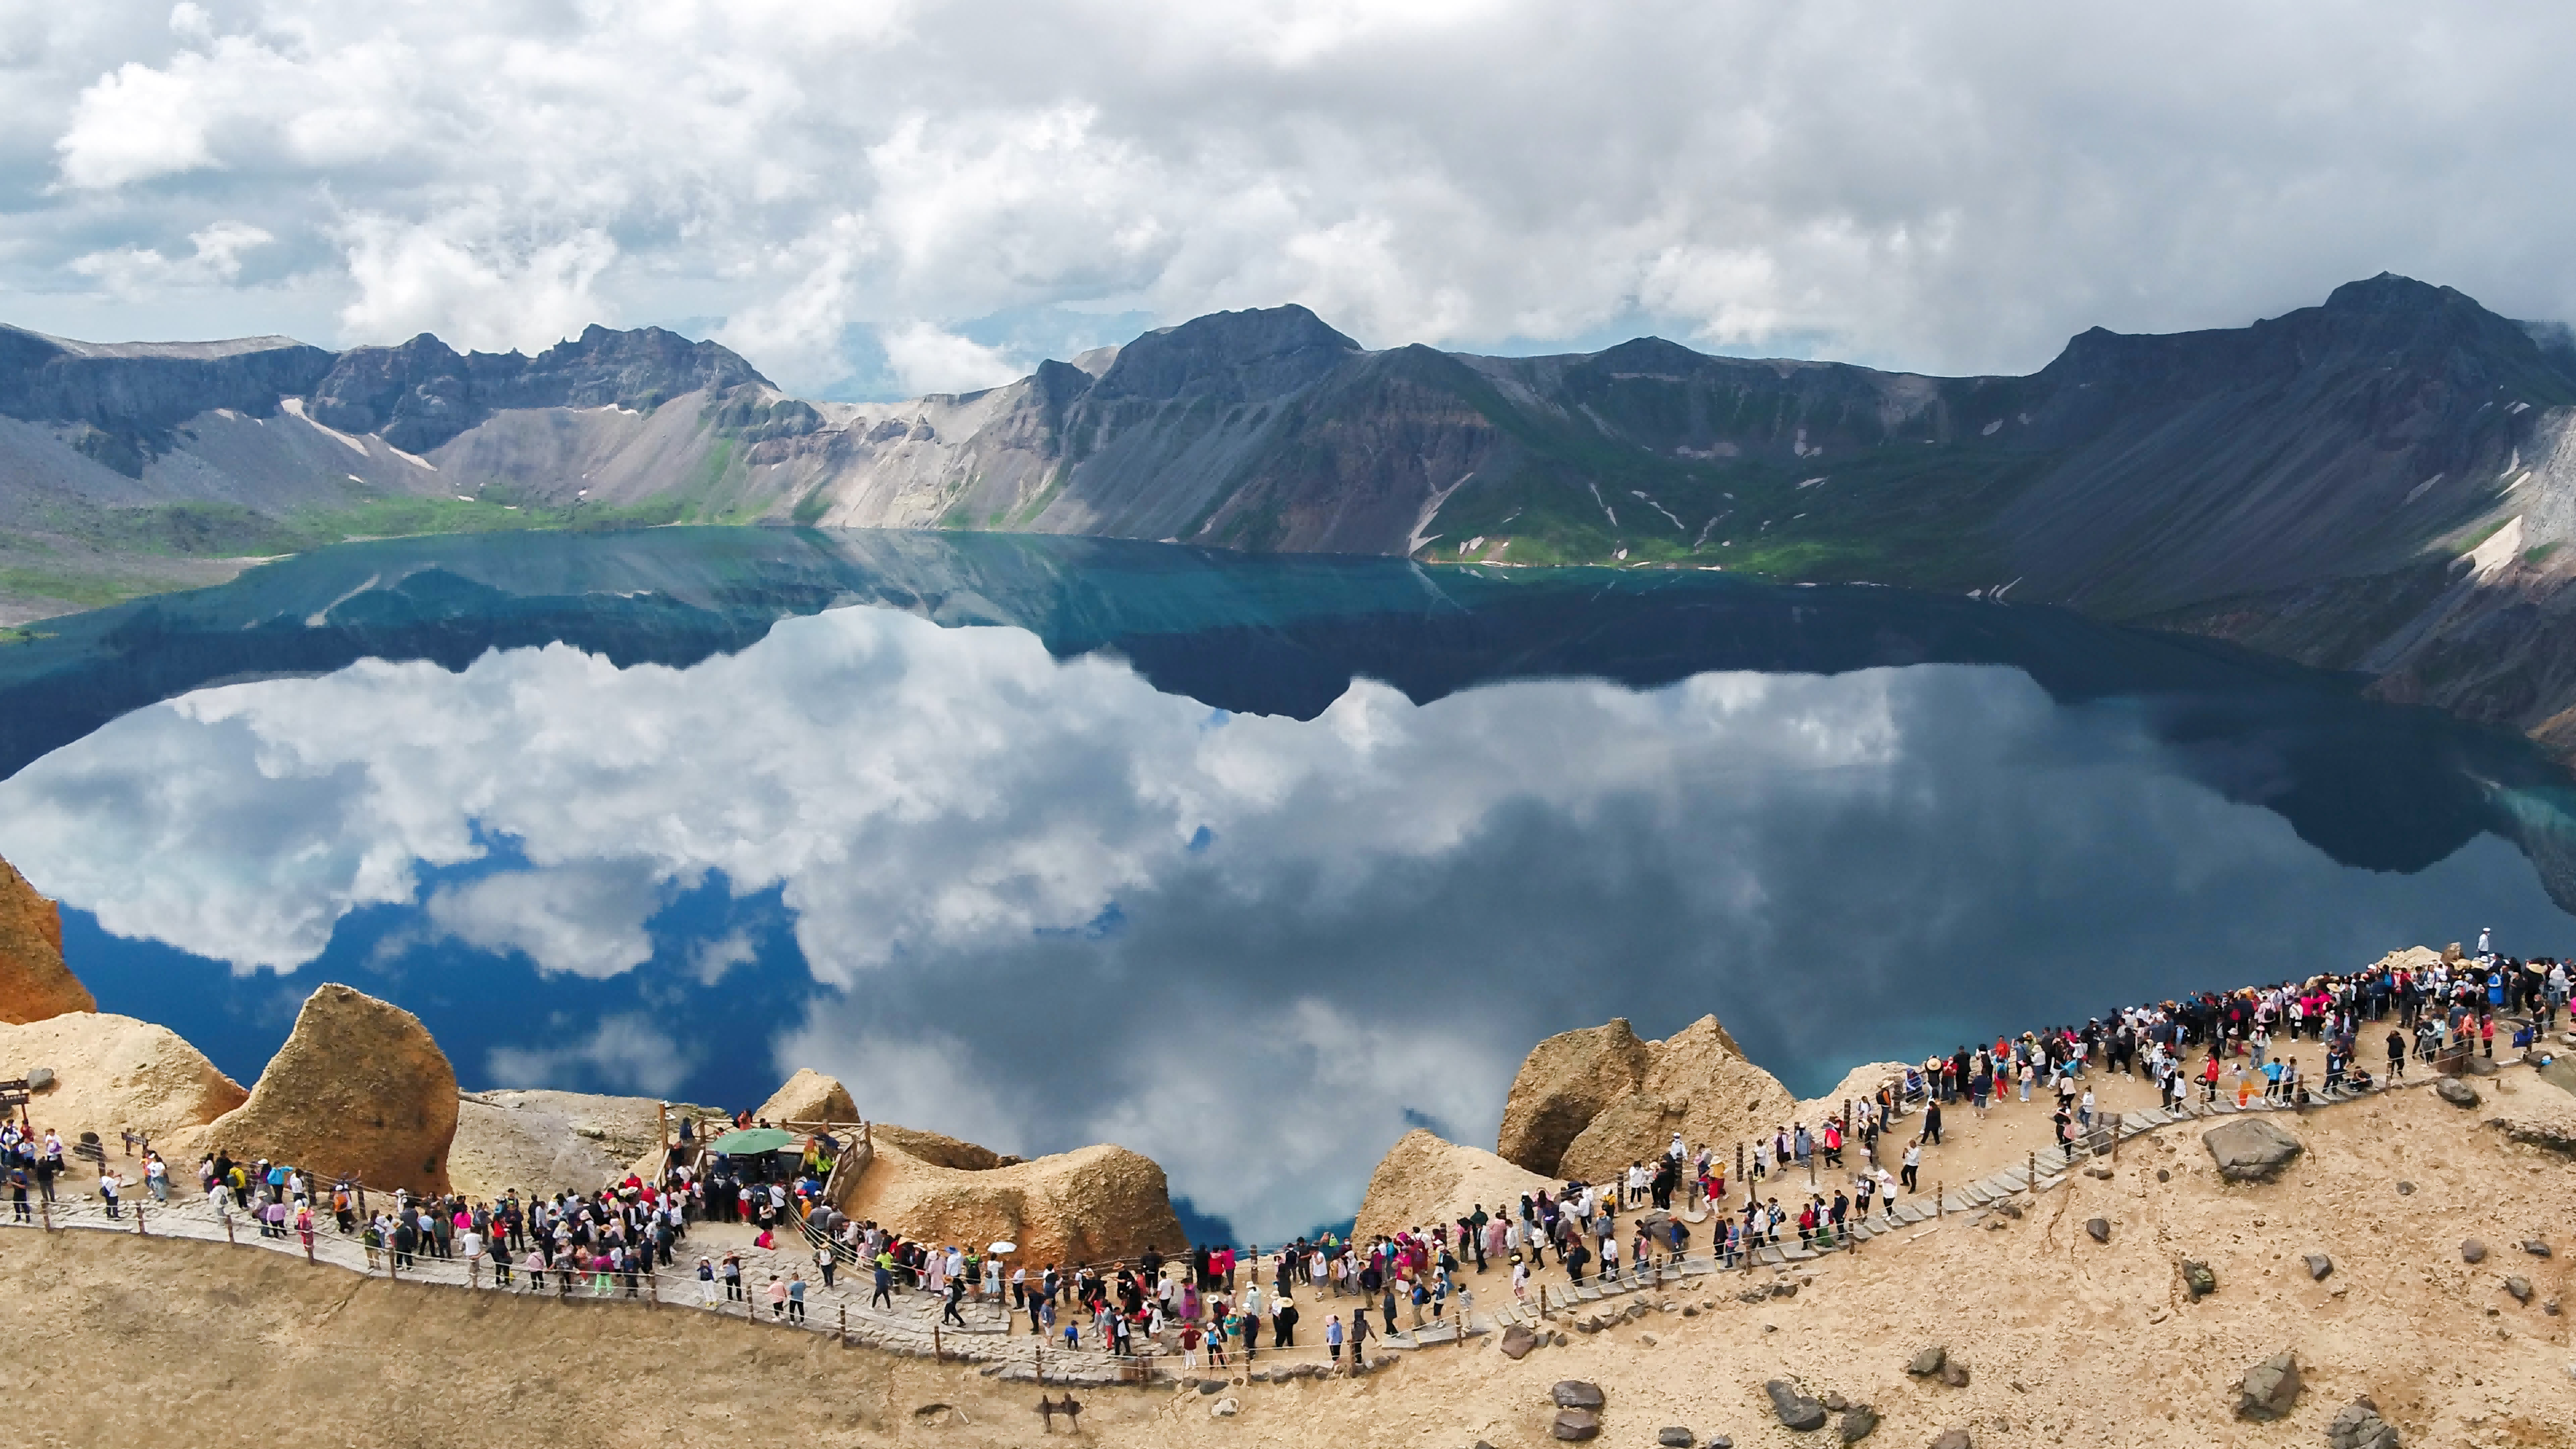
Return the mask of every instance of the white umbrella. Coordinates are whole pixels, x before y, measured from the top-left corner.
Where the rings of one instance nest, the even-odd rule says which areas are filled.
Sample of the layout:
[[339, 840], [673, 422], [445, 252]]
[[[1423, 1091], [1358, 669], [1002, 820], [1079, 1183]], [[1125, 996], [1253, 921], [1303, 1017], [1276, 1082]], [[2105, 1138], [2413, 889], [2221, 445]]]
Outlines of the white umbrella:
[[994, 1255], [1007, 1255], [1017, 1251], [1017, 1244], [1007, 1241], [997, 1241], [988, 1248], [988, 1253]]

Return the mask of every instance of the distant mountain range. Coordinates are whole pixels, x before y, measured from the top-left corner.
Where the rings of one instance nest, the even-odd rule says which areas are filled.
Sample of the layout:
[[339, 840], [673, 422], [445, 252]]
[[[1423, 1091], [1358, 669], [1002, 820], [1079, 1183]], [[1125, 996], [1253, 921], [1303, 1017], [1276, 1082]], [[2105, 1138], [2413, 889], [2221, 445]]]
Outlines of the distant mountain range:
[[1236, 549], [1405, 555], [1450, 565], [1722, 568], [1792, 581], [1863, 581], [2071, 607], [2105, 618], [2220, 636], [2312, 664], [2367, 673], [2382, 696], [2437, 704], [2576, 753], [2576, 558], [2575, 341], [2562, 326], [2512, 322], [2452, 290], [2385, 274], [2337, 288], [2325, 303], [2239, 329], [2139, 337], [2092, 329], [2029, 377], [1936, 378], [1829, 363], [1712, 357], [1651, 337], [1592, 354], [1521, 358], [1362, 347], [1299, 306], [1209, 315], [981, 392], [858, 406], [796, 400], [725, 348], [658, 330], [590, 330], [535, 357], [456, 352], [435, 338], [335, 353], [276, 337], [201, 344], [82, 344], [0, 327], [0, 618], [25, 620], [231, 573], [240, 560], [357, 536], [478, 529], [714, 522], [1025, 531], [1165, 540]]

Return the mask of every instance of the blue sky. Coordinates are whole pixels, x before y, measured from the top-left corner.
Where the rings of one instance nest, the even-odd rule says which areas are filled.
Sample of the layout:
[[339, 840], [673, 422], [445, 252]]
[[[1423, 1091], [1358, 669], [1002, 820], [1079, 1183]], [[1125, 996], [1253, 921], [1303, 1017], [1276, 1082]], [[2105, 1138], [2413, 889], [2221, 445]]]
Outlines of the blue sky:
[[1653, 331], [1711, 350], [1829, 356], [1941, 372], [2030, 370], [2074, 331], [2233, 325], [2318, 300], [2336, 283], [2390, 268], [2460, 287], [2512, 316], [2576, 317], [2575, 193], [2553, 184], [2576, 107], [2558, 69], [2576, 47], [2576, 9], [2540, 3], [2449, 9], [2364, 0], [2290, 7], [1646, 0], [1613, 6], [1502, 0], [1079, 0], [1043, 5], [902, 0], [461, 0], [357, 6], [326, 0], [0, 0], [0, 320], [100, 341], [285, 332], [330, 345], [396, 341], [425, 329], [476, 348], [540, 347], [589, 323], [671, 323], [727, 342], [792, 390], [845, 398], [986, 385], [1067, 353], [1215, 309], [1301, 301], [1361, 341], [1534, 351]]

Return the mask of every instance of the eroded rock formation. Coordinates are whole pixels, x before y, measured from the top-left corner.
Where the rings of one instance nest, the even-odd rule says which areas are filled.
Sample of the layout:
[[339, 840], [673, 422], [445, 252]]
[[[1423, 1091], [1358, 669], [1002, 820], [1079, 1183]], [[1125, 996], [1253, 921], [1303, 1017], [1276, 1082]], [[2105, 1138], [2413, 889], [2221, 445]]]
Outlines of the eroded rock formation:
[[70, 970], [63, 956], [59, 910], [6, 861], [0, 859], [0, 1022], [19, 1024], [38, 1021], [71, 1012], [95, 1012], [96, 1000]]
[[190, 1134], [243, 1103], [248, 1094], [180, 1036], [165, 1027], [119, 1015], [84, 1011], [61, 1014], [31, 1023], [0, 1025], [0, 1075], [23, 1076], [30, 1068], [46, 1067], [55, 1073], [55, 1086], [35, 1096], [28, 1110], [36, 1128], [59, 1128], [68, 1140], [90, 1130], [113, 1144], [126, 1129], [145, 1134], [175, 1162]]
[[[1151, 1247], [1169, 1254], [1186, 1247], [1186, 1237], [1172, 1208], [1165, 1173], [1153, 1160], [1118, 1146], [1099, 1145], [1013, 1164], [970, 1144], [898, 1128], [874, 1127], [874, 1158], [856, 1182], [842, 1189], [838, 1206], [852, 1217], [879, 1222], [920, 1241], [981, 1248], [997, 1240], [1018, 1244], [1015, 1260], [1036, 1268], [1136, 1257]], [[948, 1166], [914, 1155], [901, 1144], [909, 1137], [930, 1139], [926, 1147], [954, 1160], [992, 1159], [996, 1165], [978, 1170]], [[954, 1153], [935, 1147], [940, 1142], [971, 1151]]]
[[854, 1123], [860, 1120], [853, 1098], [838, 1080], [808, 1068], [800, 1068], [787, 1082], [753, 1113], [754, 1119], [775, 1125], [789, 1123]]
[[1635, 1161], [1654, 1159], [1678, 1131], [1689, 1145], [1734, 1143], [1819, 1114], [1822, 1102], [1805, 1110], [1775, 1077], [1750, 1062], [1717, 1018], [1707, 1015], [1664, 1041], [1641, 1041], [1625, 1019], [1549, 1038], [1532, 1051], [1513, 1084], [1498, 1138], [1497, 1155], [1541, 1176], [1601, 1181]]
[[1489, 1214], [1512, 1215], [1521, 1196], [1556, 1187], [1556, 1182], [1480, 1149], [1451, 1143], [1418, 1128], [1398, 1140], [1377, 1165], [1356, 1222], [1355, 1240], [1364, 1243], [1378, 1235], [1454, 1221], [1482, 1205]]
[[458, 1120], [459, 1102], [454, 1069], [417, 1016], [336, 982], [323, 985], [307, 999], [289, 1036], [241, 1106], [217, 1119], [209, 1128], [209, 1141], [237, 1156], [294, 1163], [323, 1178], [352, 1174], [374, 1188], [408, 1187], [417, 1192], [446, 1192], [450, 1185], [448, 1154]]

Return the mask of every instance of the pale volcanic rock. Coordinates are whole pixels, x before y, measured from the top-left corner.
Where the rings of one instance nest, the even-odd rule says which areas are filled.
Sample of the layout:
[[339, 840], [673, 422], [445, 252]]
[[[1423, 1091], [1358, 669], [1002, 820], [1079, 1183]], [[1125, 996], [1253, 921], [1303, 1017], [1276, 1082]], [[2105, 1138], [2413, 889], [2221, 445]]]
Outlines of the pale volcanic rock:
[[449, 1191], [449, 1153], [458, 1120], [459, 1100], [453, 1067], [415, 1015], [335, 982], [319, 987], [304, 1003], [293, 1030], [240, 1107], [211, 1123], [207, 1141], [237, 1156], [293, 1163], [322, 1178], [351, 1174], [373, 1188], [408, 1187], [419, 1193]]
[[1604, 1108], [1639, 1091], [1656, 1060], [1652, 1048], [1638, 1038], [1625, 1017], [1601, 1026], [1552, 1035], [1532, 1049], [1512, 1084], [1498, 1132], [1496, 1155], [1542, 1176], [1555, 1176], [1564, 1153]]
[[890, 1124], [869, 1124], [870, 1141], [880, 1147], [891, 1146], [913, 1157], [936, 1166], [964, 1171], [985, 1171], [1022, 1162], [1022, 1158], [997, 1153], [979, 1145], [942, 1134]]
[[453, 1189], [470, 1197], [496, 1199], [509, 1188], [539, 1192], [567, 1189], [585, 1192], [626, 1176], [640, 1161], [656, 1153], [661, 1133], [686, 1116], [701, 1120], [723, 1114], [704, 1107], [673, 1103], [666, 1117], [659, 1099], [543, 1090], [496, 1090], [462, 1095], [449, 1155]]
[[242, 1104], [249, 1094], [182, 1038], [165, 1027], [115, 1014], [77, 1011], [25, 1024], [0, 1025], [0, 1074], [18, 1078], [37, 1066], [54, 1070], [56, 1085], [34, 1097], [28, 1109], [33, 1126], [60, 1128], [68, 1141], [83, 1131], [95, 1131], [114, 1149], [123, 1130], [144, 1133], [175, 1162], [188, 1135]]
[[1170, 1255], [1187, 1247], [1186, 1237], [1170, 1204], [1166, 1174], [1153, 1160], [1119, 1146], [1101, 1145], [981, 1170], [951, 1168], [918, 1158], [895, 1144], [900, 1130], [872, 1129], [873, 1157], [856, 1183], [840, 1191], [837, 1206], [851, 1217], [877, 1222], [916, 1240], [981, 1249], [995, 1240], [1018, 1244], [1014, 1260], [1035, 1270], [1051, 1263], [1065, 1267], [1135, 1257], [1152, 1247]]
[[75, 1012], [96, 1012], [96, 999], [70, 970], [63, 956], [59, 907], [41, 894], [5, 860], [0, 860], [0, 1023], [23, 1024]]
[[788, 1081], [753, 1113], [754, 1119], [776, 1125], [788, 1123], [855, 1123], [860, 1120], [857, 1108], [845, 1087], [836, 1079], [807, 1068], [800, 1068]]
[[1456, 1221], [1481, 1204], [1490, 1215], [1514, 1216], [1521, 1196], [1556, 1187], [1554, 1181], [1525, 1170], [1492, 1153], [1446, 1141], [1425, 1130], [1415, 1129], [1396, 1141], [1375, 1169], [1354, 1230], [1355, 1240], [1364, 1243], [1378, 1235]]
[[[1800, 1121], [1816, 1127], [1827, 1110], [1839, 1111], [1844, 1097], [1872, 1092], [1895, 1069], [1877, 1064], [1855, 1069], [1830, 1097], [1801, 1105], [1773, 1075], [1751, 1062], [1715, 1016], [1705, 1016], [1661, 1042], [1639, 1042], [1625, 1020], [1548, 1039], [1532, 1052], [1516, 1079], [1500, 1140], [1507, 1150], [1517, 1141], [1528, 1143], [1531, 1156], [1501, 1155], [1531, 1169], [1562, 1177], [1604, 1182], [1633, 1163], [1660, 1157], [1678, 1132], [1690, 1147], [1744, 1141]], [[1554, 1131], [1579, 1121], [1579, 1126], [1547, 1166], [1540, 1163]], [[1631, 1089], [1614, 1092], [1638, 1063]], [[1513, 1107], [1528, 1107], [1517, 1121]]]

